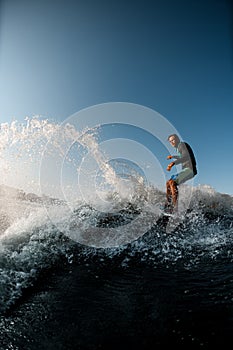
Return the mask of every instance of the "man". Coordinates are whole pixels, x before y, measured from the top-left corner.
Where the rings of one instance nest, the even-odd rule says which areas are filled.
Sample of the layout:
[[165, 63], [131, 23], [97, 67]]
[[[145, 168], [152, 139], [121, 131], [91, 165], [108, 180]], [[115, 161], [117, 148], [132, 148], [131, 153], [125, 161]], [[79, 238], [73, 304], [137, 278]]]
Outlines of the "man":
[[194, 177], [197, 173], [195, 156], [190, 146], [185, 142], [181, 142], [179, 138], [176, 134], [173, 134], [168, 137], [168, 140], [173, 147], [176, 148], [177, 153], [178, 154], [174, 156], [170, 155], [166, 159], [176, 159], [168, 165], [167, 170], [169, 172], [174, 165], [182, 164], [182, 169], [180, 173], [171, 176], [171, 178], [166, 182], [166, 187], [167, 195], [166, 193], [167, 202], [165, 206], [165, 209], [172, 212], [172, 211], [177, 209], [178, 191], [178, 185], [179, 185]]

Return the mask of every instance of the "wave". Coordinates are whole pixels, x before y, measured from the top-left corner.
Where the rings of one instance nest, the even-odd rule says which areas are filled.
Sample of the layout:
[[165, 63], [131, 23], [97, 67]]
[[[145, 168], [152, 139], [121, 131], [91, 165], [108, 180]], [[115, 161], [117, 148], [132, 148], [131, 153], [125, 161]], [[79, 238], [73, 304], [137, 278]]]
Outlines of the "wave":
[[[205, 259], [227, 258], [232, 260], [233, 227], [232, 223], [233, 213], [233, 198], [228, 195], [218, 193], [208, 186], [199, 186], [193, 189], [192, 201], [183, 221], [172, 234], [168, 234], [153, 221], [152, 215], [163, 202], [165, 194], [153, 188], [147, 189], [148, 193], [147, 199], [137, 198], [130, 202], [112, 195], [111, 211], [109, 213], [99, 211], [89, 203], [74, 203], [72, 209], [64, 201], [54, 198], [42, 197], [1, 185], [0, 192], [1, 211], [0, 216], [0, 296], [0, 310], [3, 312], [10, 308], [22, 295], [24, 290], [32, 286], [41, 274], [64, 260], [68, 263], [77, 262], [79, 258], [85, 260], [99, 258], [101, 262], [110, 260], [122, 266], [128, 266], [136, 259], [141, 262], [154, 265], [163, 264], [174, 264], [182, 261], [187, 268]], [[72, 239], [72, 233], [75, 227], [81, 238], [83, 232], [87, 233], [89, 228], [105, 226], [122, 228], [135, 219], [143, 211], [143, 221], [149, 220], [151, 224], [149, 228], [142, 236], [128, 243], [114, 247], [109, 246], [101, 248], [83, 244]], [[186, 186], [180, 189], [185, 192]]]

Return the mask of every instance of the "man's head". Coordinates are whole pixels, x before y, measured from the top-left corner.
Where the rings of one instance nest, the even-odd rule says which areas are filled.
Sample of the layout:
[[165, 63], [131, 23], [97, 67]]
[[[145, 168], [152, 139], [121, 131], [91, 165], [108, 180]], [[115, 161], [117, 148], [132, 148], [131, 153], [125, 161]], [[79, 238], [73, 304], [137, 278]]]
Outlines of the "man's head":
[[172, 134], [168, 136], [168, 140], [173, 147], [177, 147], [180, 142], [180, 141], [179, 137], [175, 134]]

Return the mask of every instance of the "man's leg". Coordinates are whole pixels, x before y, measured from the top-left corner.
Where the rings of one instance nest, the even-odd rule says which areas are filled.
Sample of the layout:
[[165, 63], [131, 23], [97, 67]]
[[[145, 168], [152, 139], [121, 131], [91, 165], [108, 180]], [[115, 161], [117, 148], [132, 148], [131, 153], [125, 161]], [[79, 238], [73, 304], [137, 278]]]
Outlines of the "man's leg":
[[167, 206], [171, 205], [172, 201], [172, 194], [170, 185], [170, 181], [169, 179], [166, 183], [166, 192]]
[[178, 188], [176, 182], [173, 180], [169, 180], [171, 195], [172, 193], [172, 202], [174, 209], [177, 205], [178, 195]]
[[167, 191], [166, 192], [166, 196], [167, 202], [165, 205], [165, 210], [169, 212], [174, 212], [172, 211], [177, 210], [178, 190], [176, 182], [173, 180], [171, 179], [167, 181], [166, 186]]
[[173, 206], [174, 210], [178, 210], [178, 185], [182, 184], [183, 183], [192, 178], [193, 178], [194, 175], [192, 169], [188, 168], [186, 168], [181, 170], [181, 172], [177, 174], [172, 176], [170, 180], [168, 180], [167, 184], [167, 188], [169, 185], [170, 189], [169, 192], [171, 193], [172, 201]]

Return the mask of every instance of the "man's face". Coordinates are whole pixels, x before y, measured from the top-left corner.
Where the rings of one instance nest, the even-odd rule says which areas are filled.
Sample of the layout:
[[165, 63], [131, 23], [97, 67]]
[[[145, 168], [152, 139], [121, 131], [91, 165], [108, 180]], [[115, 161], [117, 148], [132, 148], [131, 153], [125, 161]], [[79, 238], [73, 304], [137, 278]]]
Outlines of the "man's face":
[[177, 145], [177, 142], [175, 137], [173, 136], [172, 135], [169, 139], [170, 144], [174, 147], [178, 146]]

